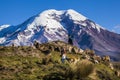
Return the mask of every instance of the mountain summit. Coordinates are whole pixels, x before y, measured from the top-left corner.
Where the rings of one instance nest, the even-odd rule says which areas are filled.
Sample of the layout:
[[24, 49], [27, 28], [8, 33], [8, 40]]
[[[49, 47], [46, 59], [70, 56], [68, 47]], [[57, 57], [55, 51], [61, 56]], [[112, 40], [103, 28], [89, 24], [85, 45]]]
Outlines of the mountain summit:
[[91, 20], [82, 15], [72, 9], [59, 11], [52, 9], [51, 10], [47, 10], [41, 13], [30, 18], [21, 24], [16, 26], [6, 25], [0, 26], [0, 45], [3, 45], [8, 46], [13, 44], [17, 46], [22, 46], [26, 45], [28, 46], [33, 45], [33, 42], [36, 41], [40, 43], [44, 43], [54, 41], [63, 41], [68, 43], [68, 42], [70, 38], [73, 44], [74, 45], [83, 49], [87, 49], [88, 48], [96, 51], [97, 54], [102, 55], [109, 55], [115, 60], [120, 60], [120, 34], [114, 33], [107, 30], [102, 27]]

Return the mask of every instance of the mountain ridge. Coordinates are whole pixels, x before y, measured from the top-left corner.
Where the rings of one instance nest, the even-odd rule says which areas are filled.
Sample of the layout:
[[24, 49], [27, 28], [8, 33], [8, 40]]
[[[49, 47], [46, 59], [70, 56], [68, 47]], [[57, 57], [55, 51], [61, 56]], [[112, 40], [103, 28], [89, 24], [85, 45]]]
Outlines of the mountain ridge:
[[38, 41], [39, 43], [43, 43], [55, 41], [59, 40], [68, 43], [69, 38], [71, 38], [73, 42], [73, 46], [74, 45], [80, 48], [85, 49], [87, 48], [95, 50], [98, 53], [96, 54], [103, 55], [108, 54], [113, 58], [118, 58], [115, 60], [120, 60], [120, 58], [117, 56], [120, 55], [120, 34], [117, 34], [109, 31], [105, 29], [91, 20], [87, 18], [75, 11], [71, 9], [59, 11], [52, 9], [49, 10], [43, 11], [43, 12], [34, 16], [30, 18], [26, 21], [19, 25], [15, 26], [9, 26], [1, 29], [0, 32], [0, 45], [4, 45], [8, 46], [13, 44], [17, 46], [22, 45], [22, 46], [26, 45], [28, 46], [33, 45], [34, 40], [35, 41]]

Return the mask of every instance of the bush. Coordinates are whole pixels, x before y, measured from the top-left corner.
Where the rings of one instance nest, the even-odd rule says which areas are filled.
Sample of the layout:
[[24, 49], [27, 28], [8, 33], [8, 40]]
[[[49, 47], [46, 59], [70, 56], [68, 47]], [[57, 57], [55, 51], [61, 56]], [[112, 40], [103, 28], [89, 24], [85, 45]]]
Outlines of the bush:
[[120, 62], [113, 62], [113, 65], [115, 69], [120, 70]]
[[69, 67], [68, 65], [68, 69], [67, 67], [65, 73], [65, 78], [71, 80], [73, 80], [75, 78], [76, 74], [76, 66], [74, 65], [70, 65]]
[[74, 65], [70, 65], [69, 68], [68, 67], [65, 73], [65, 77], [68, 79], [69, 77], [70, 80], [79, 79], [84, 79], [88, 77], [93, 71], [94, 69], [94, 65], [88, 61], [82, 61]]
[[98, 77], [102, 80], [120, 80], [114, 73], [110, 73], [109, 71], [102, 69], [104, 70], [97, 71], [97, 73]]
[[42, 59], [42, 64], [47, 65], [49, 62], [49, 58], [46, 58], [46, 57]]
[[88, 75], [92, 73], [94, 69], [94, 65], [91, 63], [87, 61], [83, 61], [79, 63], [78, 62], [76, 70], [76, 74], [78, 77], [79, 78], [83, 78], [88, 77]]

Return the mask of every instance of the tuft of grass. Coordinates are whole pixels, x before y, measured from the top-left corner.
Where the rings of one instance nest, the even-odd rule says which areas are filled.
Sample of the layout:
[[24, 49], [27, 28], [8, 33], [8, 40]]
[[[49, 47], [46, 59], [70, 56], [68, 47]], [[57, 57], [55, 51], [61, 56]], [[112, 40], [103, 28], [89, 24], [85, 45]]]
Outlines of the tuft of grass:
[[76, 64], [70, 64], [65, 73], [65, 77], [68, 79], [72, 80], [77, 79], [84, 79], [88, 77], [94, 70], [94, 66], [91, 62], [84, 60], [80, 62], [79, 62]]
[[112, 63], [114, 68], [118, 70], [120, 70], [120, 62], [114, 62]]
[[114, 72], [114, 70], [112, 70], [107, 66], [104, 64], [97, 64], [95, 65], [96, 69], [96, 73], [98, 73], [95, 75], [99, 77], [99, 79], [104, 80], [120, 80], [119, 77], [116, 76]]

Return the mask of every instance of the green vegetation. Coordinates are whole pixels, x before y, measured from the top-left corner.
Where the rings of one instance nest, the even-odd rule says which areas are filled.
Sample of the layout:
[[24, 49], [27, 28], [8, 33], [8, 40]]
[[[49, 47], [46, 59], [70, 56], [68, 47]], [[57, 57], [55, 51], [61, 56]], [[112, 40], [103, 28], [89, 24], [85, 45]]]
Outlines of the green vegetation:
[[[71, 48], [74, 49], [74, 53], [67, 51], [67, 56], [69, 59], [70, 60], [66, 60], [65, 63], [63, 63], [61, 62], [60, 49], [61, 47], [65, 47], [61, 45], [65, 45], [67, 46], [68, 44], [60, 42], [56, 44], [56, 42], [54, 43], [50, 43], [39, 45], [38, 43], [36, 49], [33, 45], [33, 47], [22, 46], [14, 47], [15, 46], [4, 47], [0, 46], [0, 80], [120, 80], [120, 78], [115, 74], [115, 70], [110, 69], [109, 67], [105, 65], [105, 62], [104, 65], [102, 60], [101, 63], [96, 64], [93, 62], [94, 60], [93, 56], [95, 55], [94, 52], [89, 50], [89, 53], [88, 50], [81, 53], [76, 52], [77, 49], [74, 47]], [[114, 65], [117, 70], [120, 68], [118, 64]], [[71, 47], [70, 44], [69, 47]], [[60, 48], [59, 47], [60, 45]], [[87, 56], [89, 57], [86, 57]]]

